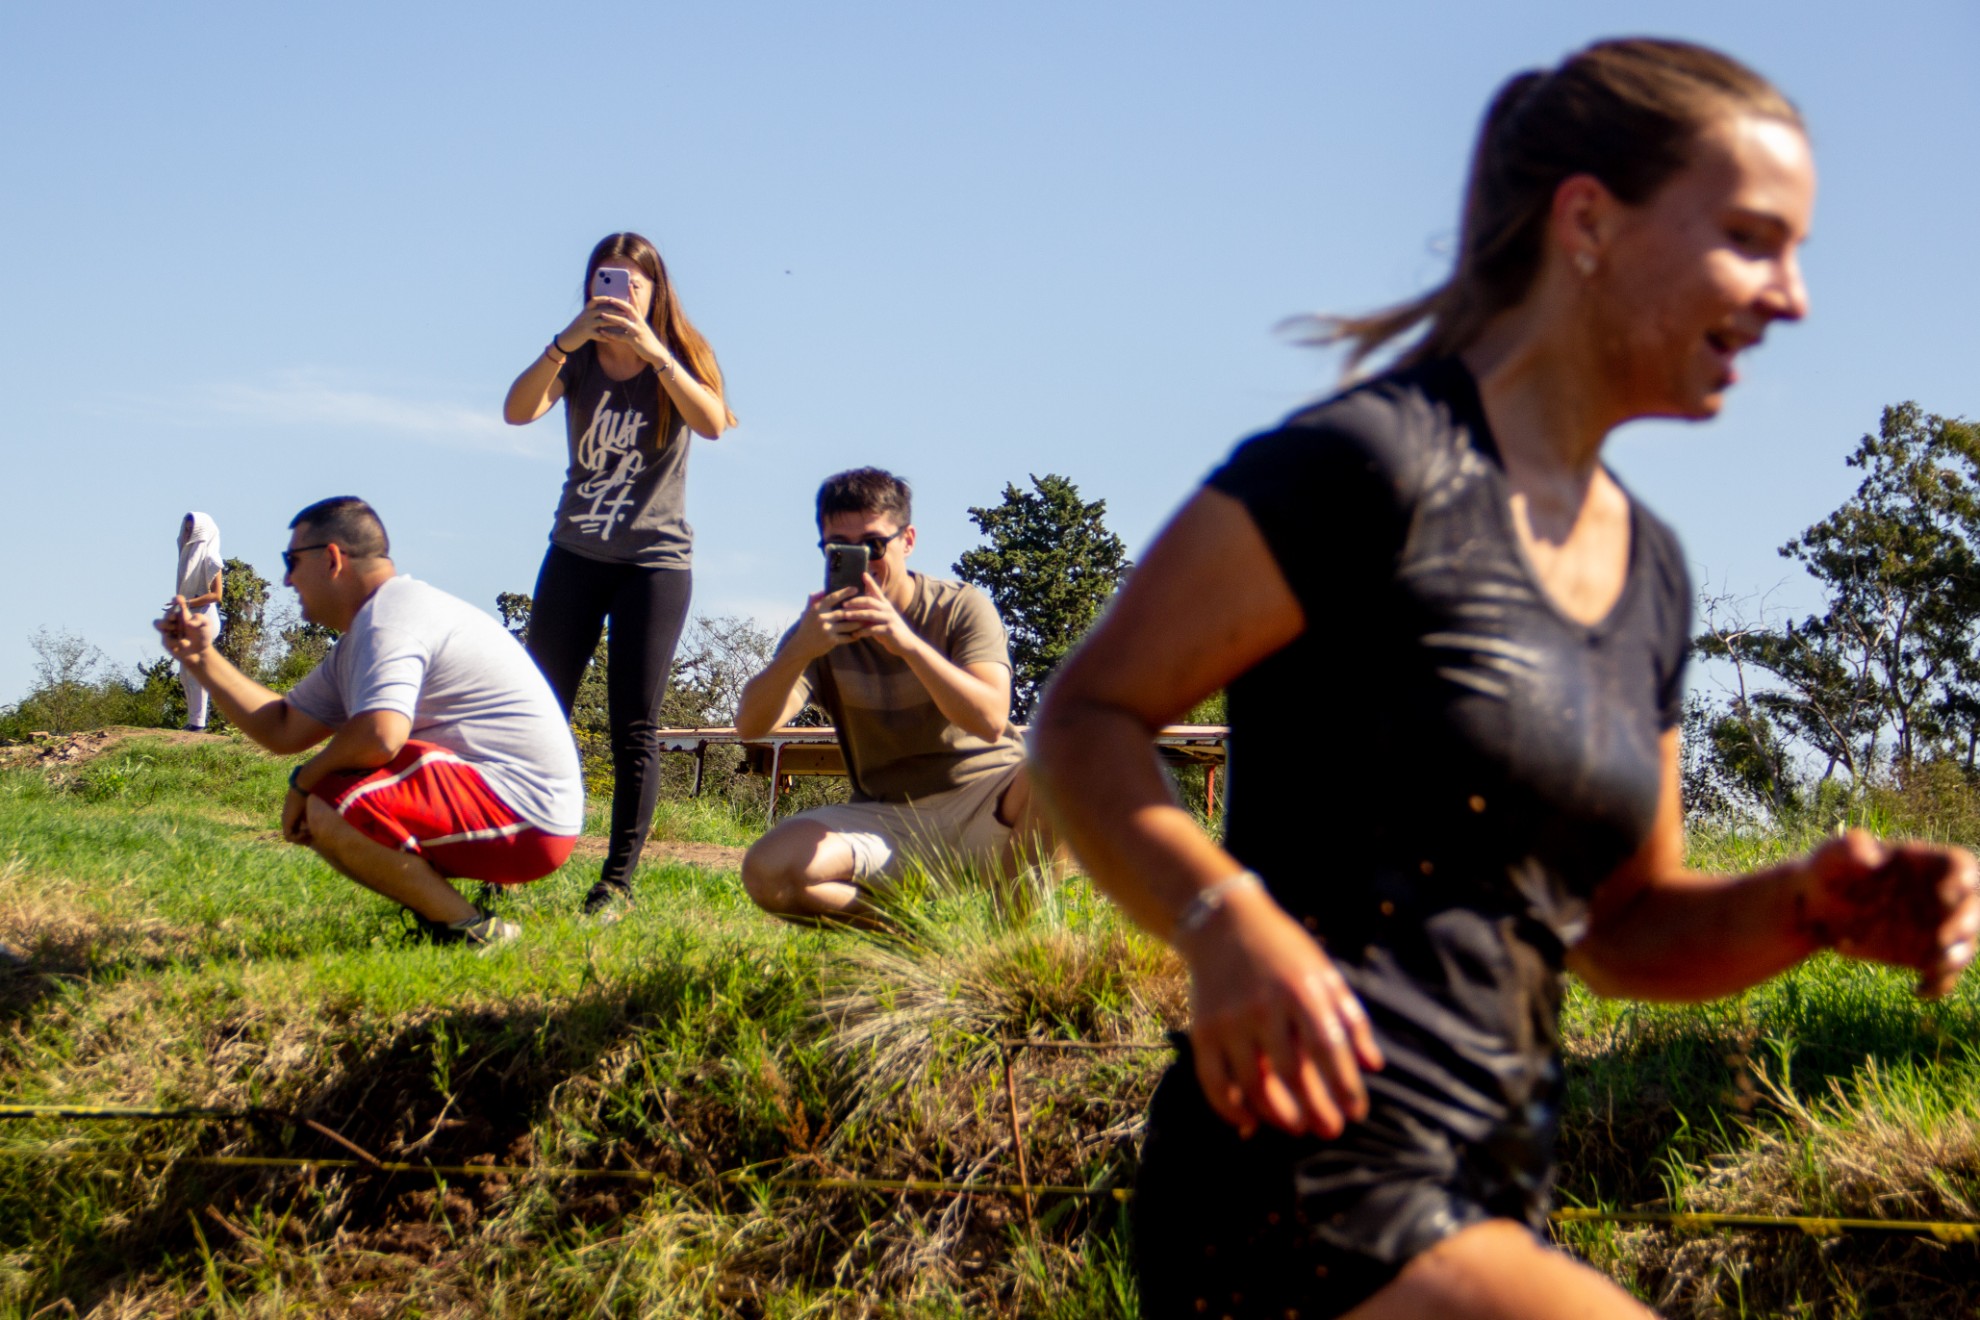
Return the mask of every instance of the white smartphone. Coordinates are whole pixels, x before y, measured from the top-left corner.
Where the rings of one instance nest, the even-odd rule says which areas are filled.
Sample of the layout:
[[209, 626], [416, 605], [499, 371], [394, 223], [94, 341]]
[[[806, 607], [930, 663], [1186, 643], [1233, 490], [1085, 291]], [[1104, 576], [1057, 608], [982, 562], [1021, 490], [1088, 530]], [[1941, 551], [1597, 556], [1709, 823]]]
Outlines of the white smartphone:
[[601, 267], [594, 271], [590, 288], [590, 298], [608, 297], [632, 304], [632, 297], [629, 272], [620, 267]]

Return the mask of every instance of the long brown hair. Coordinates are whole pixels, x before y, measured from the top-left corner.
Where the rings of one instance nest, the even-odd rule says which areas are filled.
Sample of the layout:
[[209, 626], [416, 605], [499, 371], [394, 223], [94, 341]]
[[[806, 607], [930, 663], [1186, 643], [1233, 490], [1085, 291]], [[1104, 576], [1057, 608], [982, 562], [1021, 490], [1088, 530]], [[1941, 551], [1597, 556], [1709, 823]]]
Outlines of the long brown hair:
[[[738, 423], [724, 396], [722, 374], [713, 351], [679, 306], [665, 264], [653, 243], [634, 232], [620, 232], [606, 236], [593, 248], [587, 264], [580, 298], [589, 300], [592, 276], [605, 261], [627, 261], [642, 271], [654, 286], [647, 322], [657, 336], [700, 383], [722, 397], [727, 427]], [[661, 389], [660, 400], [663, 414], [658, 420], [659, 434], [664, 436], [671, 427], [672, 399]]]
[[1523, 301], [1540, 269], [1547, 220], [1559, 185], [1572, 176], [1590, 174], [1626, 205], [1642, 204], [1684, 166], [1698, 133], [1732, 113], [1756, 115], [1804, 127], [1799, 112], [1773, 84], [1738, 61], [1703, 46], [1672, 40], [1633, 38], [1601, 41], [1573, 55], [1552, 71], [1530, 70], [1514, 76], [1495, 95], [1481, 124], [1470, 167], [1454, 269], [1445, 283], [1410, 301], [1360, 316], [1300, 318], [1295, 324], [1309, 344], [1351, 343], [1346, 374], [1387, 343], [1427, 322], [1421, 337], [1400, 355], [1397, 365], [1406, 366], [1460, 351], [1475, 341], [1491, 318]]

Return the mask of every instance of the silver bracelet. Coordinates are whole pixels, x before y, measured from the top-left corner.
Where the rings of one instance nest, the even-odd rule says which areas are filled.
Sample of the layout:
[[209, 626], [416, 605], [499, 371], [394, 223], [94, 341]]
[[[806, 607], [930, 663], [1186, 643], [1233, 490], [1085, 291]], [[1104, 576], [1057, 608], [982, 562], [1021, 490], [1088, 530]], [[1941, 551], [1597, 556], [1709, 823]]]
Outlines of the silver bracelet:
[[1226, 906], [1231, 895], [1242, 889], [1263, 888], [1263, 880], [1254, 872], [1245, 869], [1199, 891], [1176, 918], [1171, 940], [1189, 936], [1199, 930]]

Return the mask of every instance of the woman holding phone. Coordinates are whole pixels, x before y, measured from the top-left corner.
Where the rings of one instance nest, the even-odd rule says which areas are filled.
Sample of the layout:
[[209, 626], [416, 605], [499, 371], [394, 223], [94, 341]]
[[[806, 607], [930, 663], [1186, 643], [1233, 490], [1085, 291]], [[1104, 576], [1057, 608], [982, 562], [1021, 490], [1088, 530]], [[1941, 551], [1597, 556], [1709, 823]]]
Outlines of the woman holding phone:
[[532, 603], [527, 645], [568, 714], [599, 637], [608, 624], [608, 702], [614, 785], [608, 853], [600, 878], [585, 899], [585, 912], [613, 919], [624, 912], [658, 792], [659, 753], [653, 731], [690, 601], [692, 530], [684, 516], [689, 431], [713, 440], [736, 421], [724, 400], [722, 376], [711, 348], [682, 312], [657, 249], [638, 233], [616, 233], [597, 243], [586, 264], [583, 307], [512, 384], [504, 405], [505, 420], [516, 426], [534, 421], [563, 399], [570, 461]]
[[[1184, 957], [1192, 985], [1190, 1038], [1152, 1099], [1134, 1212], [1141, 1293], [1150, 1315], [1623, 1317], [1646, 1314], [1620, 1287], [1546, 1245], [1560, 1079], [1557, 1021], [1565, 967], [1600, 994], [1688, 1001], [1735, 993], [1824, 949], [1915, 970], [1921, 995], [1944, 994], [1973, 956], [1980, 911], [1969, 853], [1849, 834], [1769, 871], [1716, 877], [1685, 869], [1677, 736], [1691, 592], [1680, 545], [1600, 462], [1606, 434], [1632, 417], [1714, 417], [1746, 348], [1808, 308], [1796, 256], [1812, 217], [1814, 166], [1798, 112], [1771, 84], [1726, 56], [1685, 42], [1604, 41], [1500, 89], [1480, 128], [1449, 282], [1400, 308], [1331, 324], [1356, 361], [1413, 331], [1394, 366], [1240, 445], [1162, 532], [1093, 634], [1058, 672], [1030, 738], [1040, 791], [1097, 884]], [[1232, 772], [1226, 845], [1214, 843], [1174, 801], [1151, 748], [1152, 733], [1219, 688], [1229, 688]], [[1315, 776], [1282, 731], [1322, 701], [1343, 773]]]

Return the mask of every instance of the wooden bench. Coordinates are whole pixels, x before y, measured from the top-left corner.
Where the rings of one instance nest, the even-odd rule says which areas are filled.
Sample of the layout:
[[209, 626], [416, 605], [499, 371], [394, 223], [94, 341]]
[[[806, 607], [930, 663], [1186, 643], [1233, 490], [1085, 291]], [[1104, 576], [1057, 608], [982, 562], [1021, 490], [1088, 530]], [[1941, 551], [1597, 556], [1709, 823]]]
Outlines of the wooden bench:
[[[706, 753], [711, 747], [741, 746], [749, 772], [769, 777], [771, 785], [768, 819], [774, 822], [780, 789], [796, 776], [846, 776], [847, 770], [833, 726], [784, 726], [759, 739], [745, 741], [732, 726], [661, 729], [657, 734], [661, 750], [695, 756], [694, 795], [702, 792]], [[1161, 760], [1173, 766], [1202, 765], [1206, 770], [1204, 809], [1213, 818], [1217, 802], [1217, 775], [1226, 760], [1227, 725], [1176, 725], [1165, 727], [1155, 739]]]

